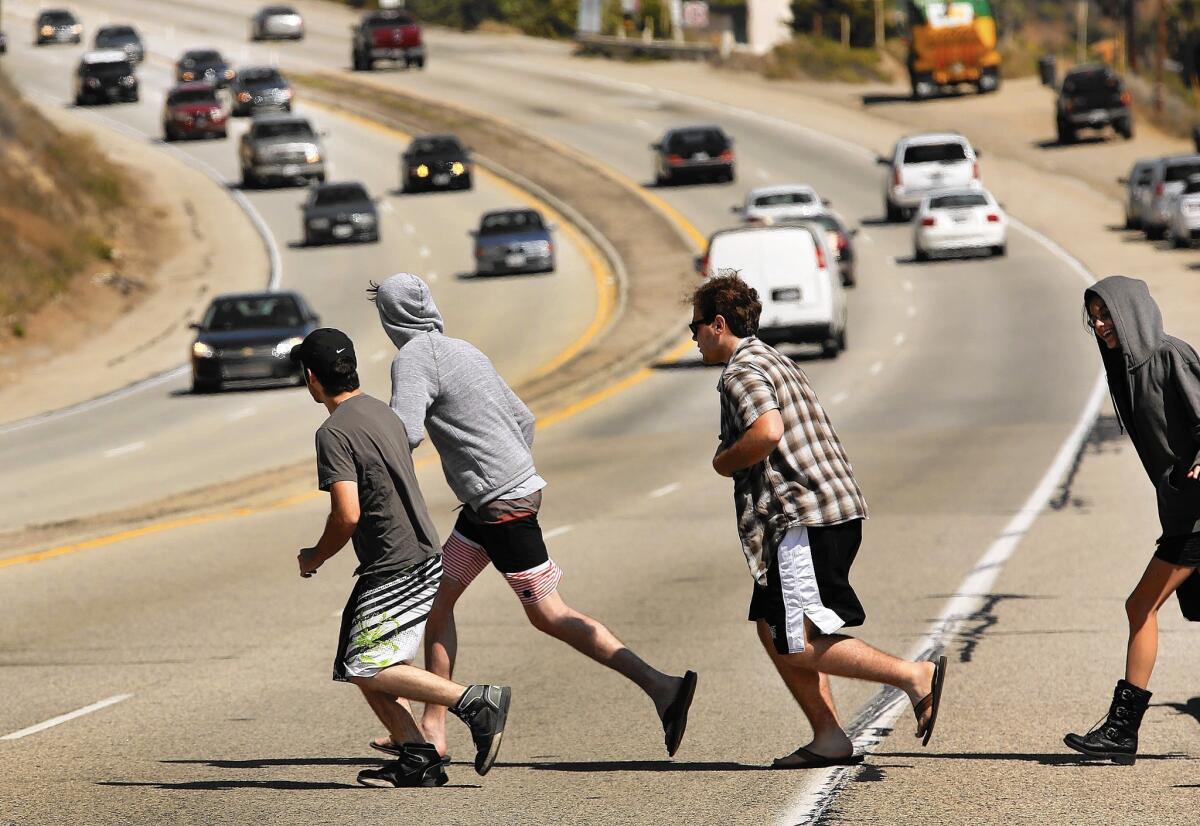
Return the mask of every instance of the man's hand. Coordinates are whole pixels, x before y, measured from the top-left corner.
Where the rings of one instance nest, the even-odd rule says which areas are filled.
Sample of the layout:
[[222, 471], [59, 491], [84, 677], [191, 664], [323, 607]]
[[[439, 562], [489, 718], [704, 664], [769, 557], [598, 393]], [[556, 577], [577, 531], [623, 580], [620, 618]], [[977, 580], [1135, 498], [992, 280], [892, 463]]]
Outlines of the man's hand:
[[751, 467], [765, 460], [774, 450], [783, 436], [784, 429], [781, 414], [777, 409], [771, 409], [759, 416], [734, 444], [724, 450], [718, 449], [712, 463], [714, 469], [720, 476], [731, 477], [737, 472]]
[[1200, 480], [1200, 464], [1197, 464], [1191, 468], [1191, 470], [1187, 474], [1187, 478], [1194, 480]]
[[299, 566], [300, 574], [303, 578], [309, 578], [316, 572], [324, 561], [320, 556], [316, 547], [302, 549], [297, 556]]

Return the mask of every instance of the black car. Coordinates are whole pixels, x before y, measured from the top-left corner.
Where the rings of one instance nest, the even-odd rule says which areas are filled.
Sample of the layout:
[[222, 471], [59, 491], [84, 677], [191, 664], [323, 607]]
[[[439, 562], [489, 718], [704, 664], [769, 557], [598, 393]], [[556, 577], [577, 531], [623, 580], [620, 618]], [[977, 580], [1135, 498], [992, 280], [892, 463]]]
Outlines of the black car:
[[291, 112], [292, 106], [293, 90], [289, 83], [277, 69], [272, 67], [248, 67], [240, 69], [236, 77], [230, 84], [232, 99], [232, 114], [236, 116], [248, 116], [271, 111]]
[[191, 325], [197, 332], [191, 355], [193, 392], [211, 392], [233, 384], [265, 385], [278, 384], [304, 384], [303, 374], [289, 358], [292, 347], [300, 343], [307, 334], [319, 326], [319, 319], [299, 294], [292, 292], [255, 293], [218, 295], [212, 300], [200, 323]]
[[1109, 126], [1126, 139], [1133, 137], [1131, 98], [1118, 75], [1108, 66], [1090, 64], [1072, 68], [1064, 78], [1056, 100], [1056, 123], [1058, 142], [1064, 144], [1074, 142], [1080, 129], [1102, 129]]
[[136, 29], [128, 25], [106, 25], [97, 30], [94, 39], [94, 48], [101, 50], [113, 49], [125, 51], [133, 62], [139, 63], [144, 60], [144, 46]]
[[77, 106], [101, 103], [124, 102], [136, 102], [139, 98], [139, 86], [133, 63], [125, 51], [119, 50], [88, 52], [81, 59], [76, 71], [75, 88], [75, 102]]
[[377, 242], [379, 238], [378, 214], [375, 203], [362, 184], [356, 182], [319, 183], [311, 188], [306, 202], [302, 205], [304, 242], [306, 246], [323, 243], [356, 241], [365, 242]]
[[65, 9], [48, 9], [40, 12], [35, 20], [35, 45], [43, 45], [49, 43], [67, 43], [80, 44], [82, 39], [82, 26], [73, 13]]
[[475, 240], [474, 256], [476, 261], [476, 274], [483, 275], [550, 272], [555, 271], [555, 257], [550, 227], [544, 221], [540, 213], [531, 209], [508, 209], [488, 212], [481, 217], [479, 228], [470, 232]]
[[218, 51], [210, 49], [189, 50], [183, 54], [176, 65], [176, 79], [180, 82], [207, 82], [218, 88], [226, 88], [237, 74]]
[[0, 30], [0, 54], [3, 54], [7, 52], [7, 38], [4, 32]]
[[669, 185], [684, 179], [698, 179], [734, 181], [736, 176], [733, 139], [718, 126], [697, 126], [668, 130], [661, 139], [650, 147], [654, 152], [654, 176], [656, 185]]
[[830, 248], [836, 255], [843, 286], [848, 287], [854, 286], [856, 282], [855, 259], [853, 239], [857, 234], [857, 229], [848, 228], [840, 216], [830, 212], [822, 212], [802, 220], [818, 224], [825, 229]]
[[469, 152], [454, 135], [430, 135], [415, 138], [402, 155], [400, 161], [400, 175], [401, 187], [404, 192], [412, 192], [442, 189], [472, 189], [472, 165]]

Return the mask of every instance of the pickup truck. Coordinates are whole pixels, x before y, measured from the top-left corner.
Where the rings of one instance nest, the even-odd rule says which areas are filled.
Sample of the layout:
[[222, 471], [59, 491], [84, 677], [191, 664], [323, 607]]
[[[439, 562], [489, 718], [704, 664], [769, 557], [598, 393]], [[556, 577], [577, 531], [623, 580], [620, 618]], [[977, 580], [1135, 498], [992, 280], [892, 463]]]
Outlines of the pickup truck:
[[1125, 139], [1132, 139], [1133, 133], [1131, 98], [1118, 75], [1105, 65], [1089, 64], [1072, 68], [1065, 76], [1056, 101], [1056, 127], [1059, 144], [1067, 144], [1075, 141], [1080, 129], [1101, 129], [1110, 126]]
[[365, 13], [357, 25], [351, 27], [352, 39], [351, 63], [355, 71], [372, 71], [376, 60], [392, 60], [409, 67], [424, 68], [426, 59], [426, 53], [421, 28], [412, 15], [404, 10], [387, 9]]

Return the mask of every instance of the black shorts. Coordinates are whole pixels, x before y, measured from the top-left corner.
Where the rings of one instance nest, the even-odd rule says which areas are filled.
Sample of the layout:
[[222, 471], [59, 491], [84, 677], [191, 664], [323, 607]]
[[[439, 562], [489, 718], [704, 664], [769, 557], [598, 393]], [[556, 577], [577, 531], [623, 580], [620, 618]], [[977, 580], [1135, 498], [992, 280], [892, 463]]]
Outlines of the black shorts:
[[536, 513], [496, 524], [483, 523], [465, 506], [460, 513], [453, 530], [483, 551], [497, 570], [505, 574], [524, 572], [544, 564], [549, 558]]
[[1200, 533], [1191, 534], [1161, 539], [1158, 543], [1154, 556], [1159, 559], [1172, 565], [1190, 567], [1200, 567]]
[[764, 620], [768, 627], [777, 652], [781, 654], [800, 653], [805, 649], [804, 621], [806, 617], [823, 633], [832, 633], [844, 627], [859, 627], [865, 620], [865, 611], [849, 583], [849, 573], [861, 543], [863, 520], [857, 519], [839, 525], [790, 528], [775, 550], [774, 559], [768, 567], [766, 587], [755, 583], [748, 616], [751, 621]]

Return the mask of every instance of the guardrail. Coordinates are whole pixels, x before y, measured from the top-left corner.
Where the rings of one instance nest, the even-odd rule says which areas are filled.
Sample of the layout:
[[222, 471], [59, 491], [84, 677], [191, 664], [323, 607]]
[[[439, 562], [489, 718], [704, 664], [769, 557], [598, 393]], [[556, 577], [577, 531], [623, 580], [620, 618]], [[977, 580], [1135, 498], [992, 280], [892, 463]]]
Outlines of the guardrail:
[[713, 60], [719, 55], [719, 49], [715, 44], [709, 43], [684, 42], [671, 40], [648, 40], [638, 37], [621, 37], [579, 33], [575, 38], [580, 54], [595, 54], [610, 57], [694, 60]]

